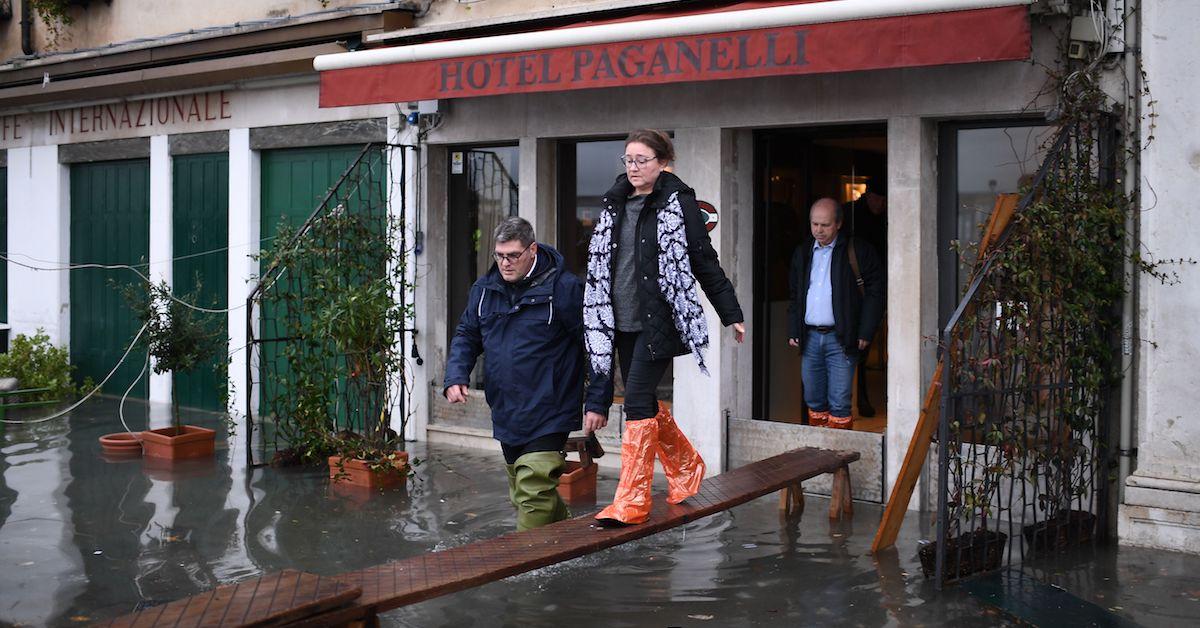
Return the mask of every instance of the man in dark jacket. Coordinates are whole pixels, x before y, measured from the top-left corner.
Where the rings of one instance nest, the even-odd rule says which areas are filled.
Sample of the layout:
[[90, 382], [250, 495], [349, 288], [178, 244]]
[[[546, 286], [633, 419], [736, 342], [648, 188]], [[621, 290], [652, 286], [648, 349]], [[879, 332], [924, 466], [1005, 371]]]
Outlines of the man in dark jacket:
[[841, 208], [832, 198], [821, 198], [810, 209], [810, 226], [813, 239], [799, 245], [793, 256], [790, 275], [789, 344], [802, 350], [802, 374], [805, 402], [809, 409], [809, 424], [849, 430], [852, 426], [851, 407], [851, 387], [857, 361], [874, 336], [882, 315], [884, 301], [882, 276], [879, 260], [874, 248], [859, 238], [838, 235], [842, 224]]
[[502, 221], [493, 234], [495, 266], [474, 284], [450, 346], [443, 393], [451, 403], [464, 403], [469, 395], [469, 377], [479, 355], [484, 354], [484, 394], [491, 409], [494, 436], [501, 444], [509, 480], [510, 499], [517, 509], [517, 530], [533, 529], [571, 516], [556, 490], [566, 464], [562, 451], [570, 431], [582, 428], [584, 357], [582, 312], [583, 282], [565, 269], [562, 256], [550, 246], [536, 243], [532, 225], [517, 216]]

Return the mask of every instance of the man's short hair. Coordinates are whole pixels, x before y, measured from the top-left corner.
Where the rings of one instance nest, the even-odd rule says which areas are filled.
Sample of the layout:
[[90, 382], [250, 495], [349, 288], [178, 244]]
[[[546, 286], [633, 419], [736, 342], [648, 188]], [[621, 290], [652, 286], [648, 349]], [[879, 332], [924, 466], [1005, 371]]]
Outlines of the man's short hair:
[[499, 223], [494, 231], [494, 243], [502, 243], [517, 240], [524, 246], [529, 247], [535, 240], [535, 233], [531, 224], [526, 220], [518, 216], [510, 216]]

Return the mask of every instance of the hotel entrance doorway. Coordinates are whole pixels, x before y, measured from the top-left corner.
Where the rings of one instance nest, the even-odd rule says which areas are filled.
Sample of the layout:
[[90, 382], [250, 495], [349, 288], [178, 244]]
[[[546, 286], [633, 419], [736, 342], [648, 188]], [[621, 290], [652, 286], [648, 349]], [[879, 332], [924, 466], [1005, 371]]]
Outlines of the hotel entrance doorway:
[[[833, 197], [843, 208], [842, 234], [855, 234], [875, 247], [881, 258], [886, 282], [886, 210], [887, 148], [884, 124], [810, 128], [775, 129], [756, 131], [755, 255], [754, 298], [756, 302], [754, 326], [765, 333], [757, 334], [754, 347], [754, 417], [791, 423], [807, 423], [801, 383], [801, 359], [798, 351], [788, 345], [788, 320], [790, 262], [796, 247], [811, 241], [807, 210], [818, 198]], [[886, 425], [886, 324], [882, 323], [855, 375], [853, 414], [855, 431], [883, 432]]]

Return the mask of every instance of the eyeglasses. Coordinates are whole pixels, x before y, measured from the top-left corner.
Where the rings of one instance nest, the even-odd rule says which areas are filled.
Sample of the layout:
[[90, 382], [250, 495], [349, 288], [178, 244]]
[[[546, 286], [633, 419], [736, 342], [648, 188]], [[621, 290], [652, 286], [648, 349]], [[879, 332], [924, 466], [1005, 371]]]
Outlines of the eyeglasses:
[[493, 257], [497, 263], [502, 263], [514, 264], [532, 247], [532, 242], [529, 246], [517, 253], [502, 253], [494, 252]]
[[640, 168], [657, 159], [656, 157], [634, 156], [628, 155], [624, 155], [617, 158], [627, 168], [631, 168], [635, 167]]

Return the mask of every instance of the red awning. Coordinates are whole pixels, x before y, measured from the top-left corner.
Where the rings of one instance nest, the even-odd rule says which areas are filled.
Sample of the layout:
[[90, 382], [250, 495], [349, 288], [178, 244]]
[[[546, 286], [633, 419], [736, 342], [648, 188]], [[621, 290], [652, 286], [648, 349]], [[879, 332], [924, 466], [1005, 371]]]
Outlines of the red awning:
[[327, 107], [506, 94], [832, 72], [1028, 59], [1032, 40], [1027, 6], [1012, 6], [638, 40], [498, 54], [456, 57], [321, 71], [320, 107]]

